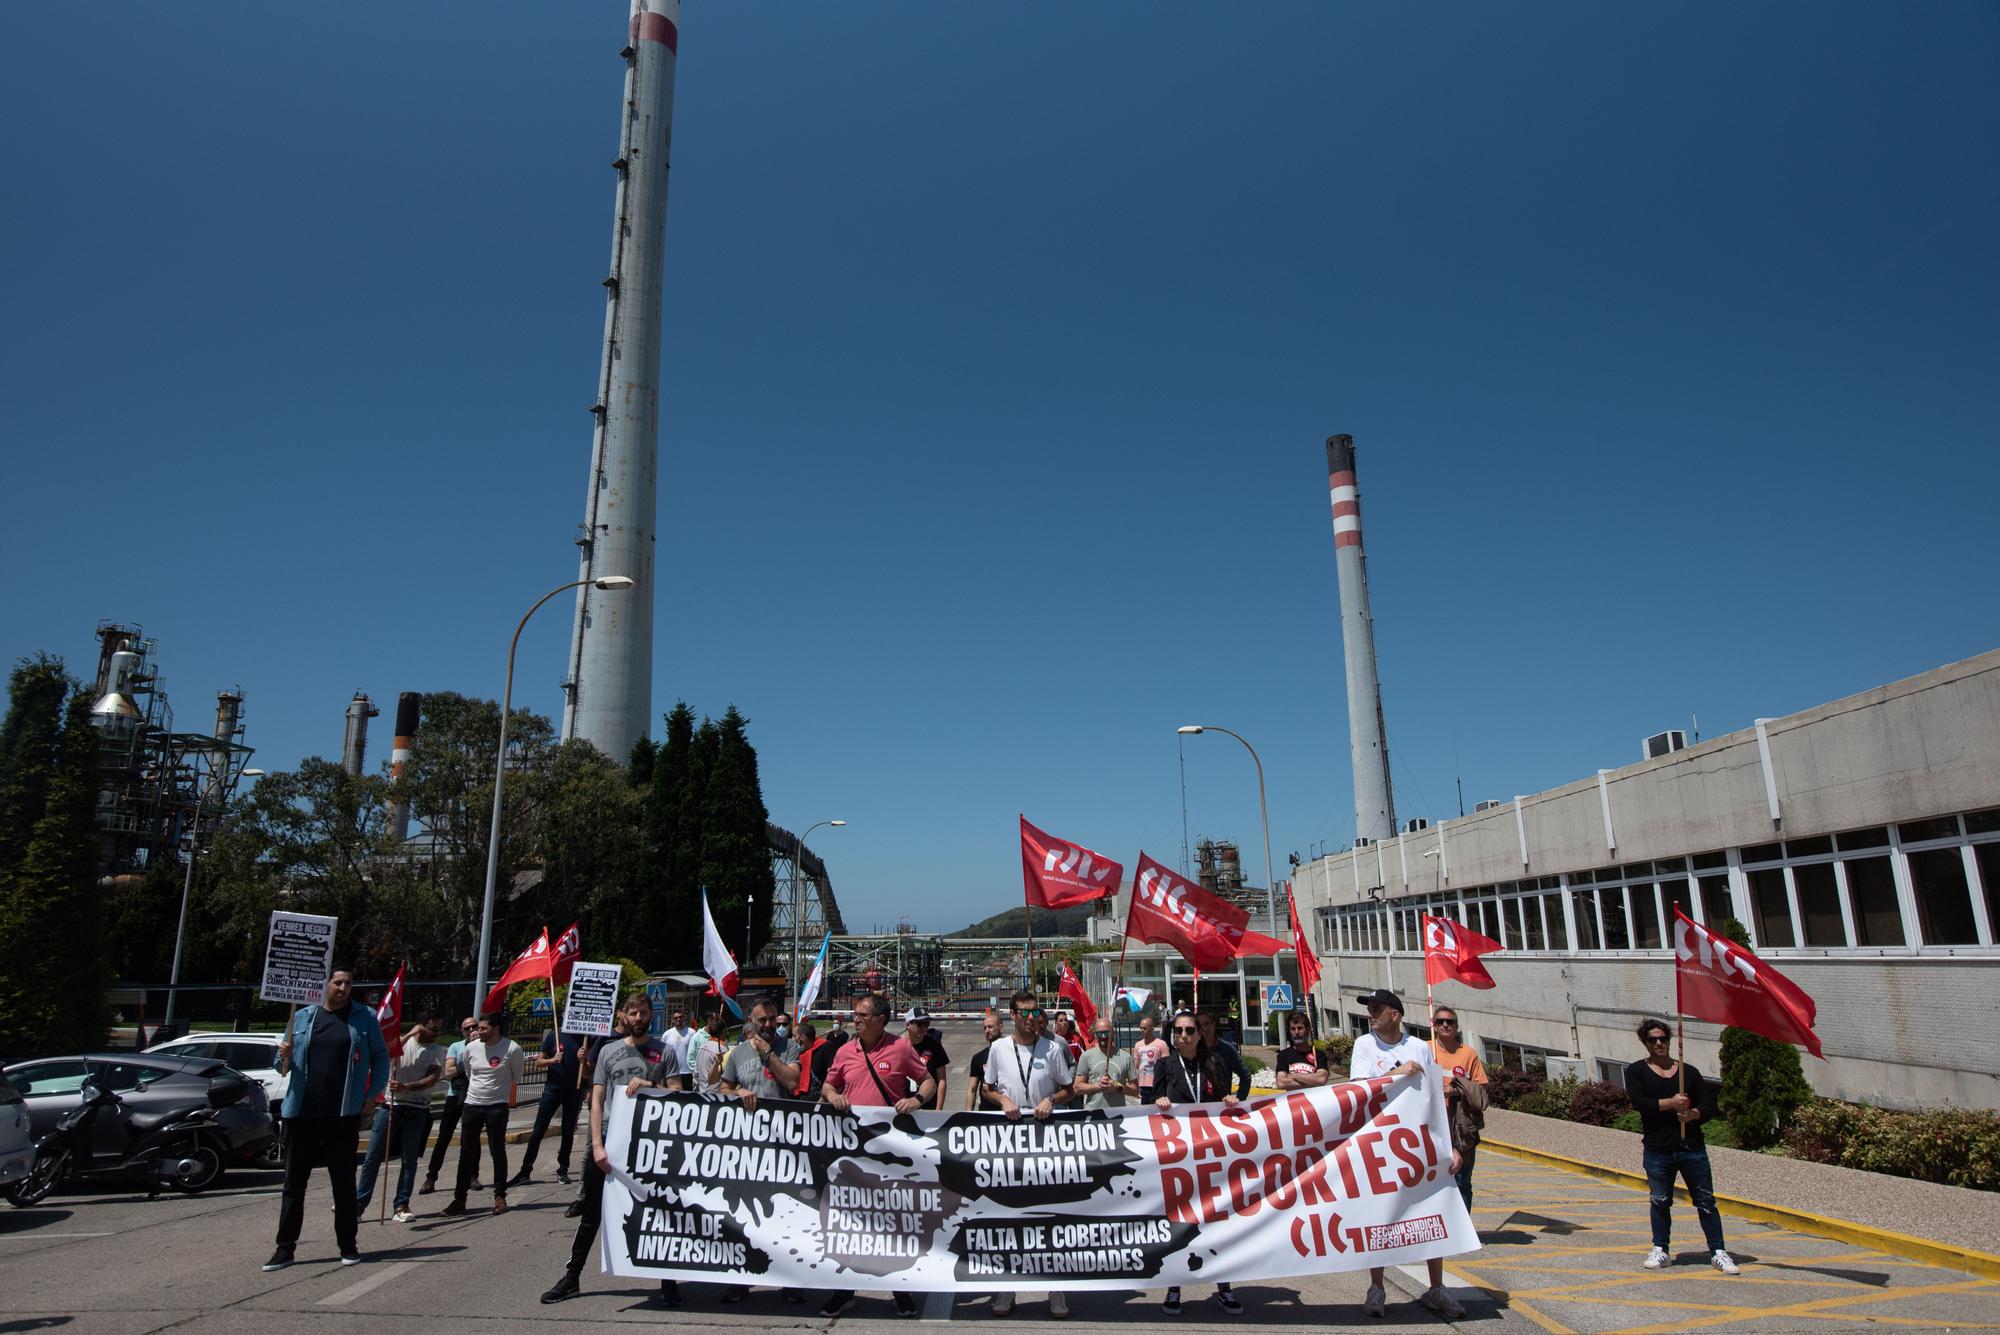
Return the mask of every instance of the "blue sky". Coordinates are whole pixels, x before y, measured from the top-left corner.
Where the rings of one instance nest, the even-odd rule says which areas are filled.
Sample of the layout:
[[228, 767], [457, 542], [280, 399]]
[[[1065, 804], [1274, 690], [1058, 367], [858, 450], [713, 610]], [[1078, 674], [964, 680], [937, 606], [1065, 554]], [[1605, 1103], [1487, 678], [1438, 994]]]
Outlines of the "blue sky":
[[[1128, 861], [1140, 846], [1172, 861], [1181, 840], [1176, 724], [1214, 721], [1250, 736], [1266, 760], [1276, 856], [1353, 831], [1323, 437], [1356, 435], [1398, 814], [1452, 815], [1456, 799], [1529, 793], [1637, 758], [1640, 737], [1697, 715], [1710, 736], [1996, 647], [2000, 395], [2000, 10], [1982, 3], [1611, 6], [691, 4], [682, 19], [668, 235], [655, 703], [748, 713], [775, 821], [850, 820], [817, 836], [851, 924], [952, 928], [1016, 901], [1015, 812]], [[444, 688], [497, 696], [514, 619], [574, 569], [602, 315], [625, 6], [614, 0], [555, 5], [17, 6], [1, 61], [0, 412], [12, 505], [1, 535], [0, 655], [52, 650], [87, 668], [100, 617], [144, 624], [185, 727], [239, 683], [260, 766], [337, 753], [348, 696]], [[1227, 737], [1188, 739], [1192, 831], [1237, 840], [1260, 872], [1253, 774]], [[516, 701], [554, 714], [569, 624], [560, 604], [524, 636]]]

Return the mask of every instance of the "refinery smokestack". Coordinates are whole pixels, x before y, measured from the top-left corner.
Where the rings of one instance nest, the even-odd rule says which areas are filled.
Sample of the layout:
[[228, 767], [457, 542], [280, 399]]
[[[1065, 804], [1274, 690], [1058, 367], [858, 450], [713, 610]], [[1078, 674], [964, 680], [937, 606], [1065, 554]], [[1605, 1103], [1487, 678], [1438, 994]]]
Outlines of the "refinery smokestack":
[[[391, 769], [392, 786], [403, 777], [415, 733], [419, 725], [422, 695], [412, 692], [404, 692], [399, 695], [394, 725], [395, 732], [392, 744]], [[390, 801], [387, 817], [388, 837], [398, 845], [408, 838], [409, 804], [403, 797], [397, 796]]]
[[622, 54], [627, 63], [610, 271], [605, 280], [607, 313], [584, 522], [580, 536], [580, 580], [630, 576], [637, 586], [622, 592], [603, 592], [586, 583], [578, 589], [562, 735], [588, 741], [621, 763], [650, 728], [663, 252], [679, 0], [632, 0], [628, 40]]
[[1378, 841], [1392, 836], [1396, 827], [1368, 592], [1356, 474], [1356, 452], [1352, 435], [1333, 435], [1326, 439], [1345, 665], [1357, 841]]
[[346, 721], [342, 751], [342, 768], [351, 777], [359, 778], [363, 772], [369, 719], [379, 716], [379, 711], [366, 693], [356, 692], [346, 712]]

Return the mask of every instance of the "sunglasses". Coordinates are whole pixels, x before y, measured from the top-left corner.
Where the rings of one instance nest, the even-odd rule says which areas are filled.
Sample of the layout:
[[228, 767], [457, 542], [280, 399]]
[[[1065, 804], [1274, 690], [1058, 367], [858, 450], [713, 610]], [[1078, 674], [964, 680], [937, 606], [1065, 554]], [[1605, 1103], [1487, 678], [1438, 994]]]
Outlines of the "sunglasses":
[[1659, 1043], [1663, 1044], [1671, 1042], [1671, 1036], [1663, 1033], [1657, 1033], [1646, 1035], [1643, 1041], [1649, 1044]]
[[1188, 1026], [1176, 1026], [1172, 1029], [1172, 1033], [1177, 1036], [1190, 1036], [1198, 1034], [1198, 1030], [1194, 1027]]
[[1448, 1018], [1436, 1018], [1433, 1023], [1438, 1027], [1457, 1027], [1458, 1022], [1454, 1019]]
[[1030, 1018], [1039, 1018], [1046, 1014], [1045, 1010], [1038, 1008], [1022, 1008], [1016, 1010], [1015, 1014]]

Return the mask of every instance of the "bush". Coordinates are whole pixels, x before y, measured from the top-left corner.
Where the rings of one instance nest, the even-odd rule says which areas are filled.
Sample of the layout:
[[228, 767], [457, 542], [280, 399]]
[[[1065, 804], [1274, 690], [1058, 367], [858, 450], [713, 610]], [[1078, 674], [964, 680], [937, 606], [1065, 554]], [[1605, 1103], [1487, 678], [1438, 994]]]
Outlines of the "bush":
[[1637, 1111], [1628, 1109], [1614, 1118], [1609, 1125], [1614, 1129], [1636, 1133], [1642, 1132], [1643, 1128], [1641, 1117]]
[[1546, 1080], [1538, 1089], [1517, 1097], [1511, 1106], [1513, 1111], [1567, 1121], [1571, 1104], [1579, 1085], [1574, 1079]]
[[1489, 1077], [1488, 1092], [1491, 1106], [1504, 1109], [1518, 1110], [1518, 1100], [1538, 1092], [1546, 1082], [1542, 1074], [1501, 1067], [1490, 1067], [1488, 1071]]
[[1953, 1108], [1907, 1113], [1816, 1099], [1798, 1110], [1785, 1134], [1785, 1146], [1795, 1157], [1914, 1179], [1986, 1190], [2000, 1190], [2000, 1112]]
[[1325, 1059], [1329, 1069], [1342, 1076], [1349, 1070], [1354, 1042], [1350, 1035], [1335, 1033], [1318, 1039], [1315, 1043], [1315, 1048]]
[[1571, 1121], [1596, 1126], [1609, 1126], [1621, 1115], [1632, 1110], [1623, 1086], [1606, 1081], [1594, 1080], [1577, 1084], [1566, 1113]]

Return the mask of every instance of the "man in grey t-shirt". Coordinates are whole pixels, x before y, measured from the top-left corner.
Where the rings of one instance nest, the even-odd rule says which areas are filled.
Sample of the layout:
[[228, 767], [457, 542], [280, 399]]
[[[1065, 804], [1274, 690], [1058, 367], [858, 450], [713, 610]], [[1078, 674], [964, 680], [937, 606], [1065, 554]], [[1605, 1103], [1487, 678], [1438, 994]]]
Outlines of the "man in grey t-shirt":
[[1076, 1066], [1075, 1092], [1085, 1096], [1083, 1107], [1089, 1110], [1124, 1106], [1128, 1095], [1136, 1096], [1137, 1090], [1131, 1054], [1117, 1049], [1114, 1042], [1114, 1031], [1108, 1021], [1099, 1020], [1093, 1029], [1094, 1046], [1083, 1053]]
[[772, 1034], [773, 1007], [766, 1001], [751, 1006], [743, 1028], [742, 1039], [723, 1063], [720, 1090], [726, 1096], [740, 1098], [747, 1109], [754, 1109], [759, 1099], [793, 1097], [797, 1082], [797, 1065], [790, 1060], [790, 1043]]

